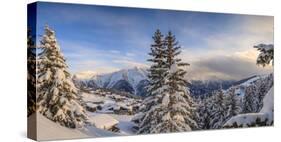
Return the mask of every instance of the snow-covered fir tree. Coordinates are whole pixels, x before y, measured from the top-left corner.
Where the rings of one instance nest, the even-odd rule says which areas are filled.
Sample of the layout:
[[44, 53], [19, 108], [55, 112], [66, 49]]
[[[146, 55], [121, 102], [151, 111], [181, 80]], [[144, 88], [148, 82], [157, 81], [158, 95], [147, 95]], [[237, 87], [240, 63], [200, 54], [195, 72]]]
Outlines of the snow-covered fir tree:
[[256, 81], [255, 83], [257, 88], [256, 92], [256, 96], [258, 100], [257, 112], [258, 111], [260, 111], [262, 109], [263, 105], [263, 99], [266, 94], [270, 89], [273, 85], [273, 74], [270, 74], [269, 76], [263, 79], [262, 78]]
[[39, 55], [38, 83], [38, 92], [37, 105], [38, 111], [44, 115], [48, 118], [62, 125], [71, 128], [75, 128], [80, 127], [87, 121], [87, 116], [83, 108], [80, 103], [80, 98], [77, 94], [77, 90], [73, 84], [70, 73], [68, 71], [68, 67], [59, 46], [55, 36], [55, 32], [47, 26], [45, 28], [45, 32], [40, 43], [40, 47], [42, 51]]
[[27, 97], [28, 110], [28, 114], [27, 115], [29, 116], [35, 112], [36, 110], [36, 47], [32, 34], [32, 32], [29, 28], [27, 36], [27, 70], [28, 68], [27, 75], [27, 91], [28, 99]]
[[225, 97], [224, 93], [222, 89], [219, 90], [214, 92], [214, 96], [213, 94], [212, 99], [211, 105], [212, 104], [210, 112], [210, 128], [215, 129], [221, 128], [223, 125], [226, 119], [227, 109], [226, 103], [225, 101]]
[[152, 44], [151, 45], [151, 52], [148, 54], [153, 58], [147, 60], [152, 63], [148, 71], [149, 71], [148, 77], [149, 81], [149, 85], [148, 89], [149, 95], [155, 95], [154, 92], [154, 90], [156, 90], [160, 88], [164, 85], [165, 81], [164, 79], [167, 74], [167, 72], [168, 68], [165, 59], [166, 61], [166, 57], [165, 52], [166, 48], [164, 42], [163, 36], [159, 29], [157, 29], [152, 38], [153, 38], [154, 43]]
[[272, 44], [260, 44], [253, 47], [258, 49], [257, 50], [261, 53], [258, 56], [257, 60], [257, 64], [260, 65], [264, 66], [263, 67], [270, 64], [271, 62], [273, 66], [274, 50], [274, 45]]
[[255, 89], [257, 89], [255, 85], [251, 84], [252, 85], [247, 86], [245, 90], [245, 94], [243, 98], [243, 111], [241, 112], [246, 113], [251, 113], [258, 112], [258, 103], [259, 105], [258, 97], [256, 95], [257, 90]]
[[153, 43], [151, 44], [150, 53], [147, 53], [152, 57], [147, 61], [151, 62], [151, 66], [148, 70], [148, 74], [149, 86], [148, 84], [147, 89], [148, 95], [147, 93], [146, 98], [143, 102], [143, 107], [140, 108], [140, 113], [136, 114], [132, 121], [140, 125], [139, 123], [144, 119], [144, 113], [150, 110], [152, 106], [158, 103], [159, 103], [159, 99], [161, 99], [161, 93], [155, 94], [155, 90], [159, 89], [164, 85], [165, 81], [164, 79], [167, 74], [167, 70], [168, 70], [167, 66], [165, 63], [165, 57], [164, 52], [166, 47], [164, 45], [164, 37], [160, 30], [158, 29], [157, 29], [152, 38], [153, 39]]
[[[160, 75], [154, 78], [149, 77], [151, 83], [150, 88], [151, 96], [146, 100], [145, 104], [150, 104], [145, 107], [139, 126], [138, 133], [155, 133], [176, 132], [189, 131], [193, 129], [197, 128], [197, 123], [193, 120], [194, 110], [194, 105], [189, 93], [189, 91], [185, 88], [186, 83], [183, 76], [187, 73], [181, 68], [188, 64], [182, 63], [180, 59], [176, 58], [180, 51], [179, 52], [180, 47], [177, 44], [174, 36], [173, 36], [170, 31], [168, 35], [165, 39], [165, 44], [166, 48], [161, 53], [165, 62], [159, 62], [159, 55], [150, 54], [154, 58], [150, 61], [156, 62], [156, 69], [154, 65], [150, 66], [157, 71], [165, 70]], [[152, 83], [160, 80], [163, 81], [161, 86], [155, 87]], [[151, 48], [151, 52], [155, 53], [154, 48]], [[153, 73], [150, 68], [150, 74], [154, 74]], [[154, 42], [158, 42], [155, 39], [154, 37]], [[156, 34], [159, 33], [157, 29]]]
[[[173, 103], [179, 102], [183, 102], [182, 106], [179, 105], [178, 107], [186, 110], [188, 112], [184, 113], [180, 111], [176, 109], [179, 109], [177, 108], [171, 108], [173, 109], [185, 118], [185, 123], [187, 123], [191, 128], [192, 129], [197, 129], [198, 126], [194, 120], [195, 120], [197, 116], [196, 105], [190, 95], [190, 93], [189, 88], [186, 87], [187, 83], [185, 78], [186, 72], [183, 67], [189, 66], [189, 64], [181, 61], [183, 60], [177, 57], [182, 52], [180, 51], [181, 47], [178, 44], [175, 37], [170, 30], [165, 38], [166, 51], [165, 49], [166, 61], [167, 65], [170, 70], [169, 71], [167, 77], [168, 81], [167, 82], [169, 94], [172, 96], [170, 97], [172, 105], [174, 105]], [[185, 107], [184, 102], [188, 103]]]
[[232, 117], [237, 115], [241, 113], [241, 107], [240, 107], [241, 105], [240, 100], [239, 100], [237, 95], [235, 94], [235, 90], [234, 88], [230, 88], [230, 89], [227, 93], [226, 97], [227, 113], [225, 117], [226, 120], [230, 119]]
[[202, 98], [202, 100], [198, 103], [197, 107], [196, 111], [197, 109], [198, 116], [196, 120], [198, 126], [198, 130], [199, 129], [203, 130], [210, 129], [210, 122], [211, 110], [210, 112], [212, 104], [211, 103], [211, 98], [209, 97], [206, 97]]

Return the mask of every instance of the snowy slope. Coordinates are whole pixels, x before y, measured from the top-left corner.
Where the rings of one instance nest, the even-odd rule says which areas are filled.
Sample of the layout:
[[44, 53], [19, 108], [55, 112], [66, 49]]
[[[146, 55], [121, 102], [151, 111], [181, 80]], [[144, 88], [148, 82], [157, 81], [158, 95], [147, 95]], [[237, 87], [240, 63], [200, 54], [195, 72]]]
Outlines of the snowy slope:
[[119, 121], [118, 125], [116, 126], [120, 129], [120, 133], [124, 135], [131, 135], [136, 134], [133, 131], [133, 127], [136, 125], [131, 121], [133, 117], [133, 115], [122, 115], [110, 114], [112, 117]]
[[94, 125], [96, 127], [100, 129], [104, 129], [106, 130], [112, 127], [113, 126], [117, 125], [120, 122], [118, 121], [109, 115], [107, 114], [98, 114], [100, 115], [96, 115], [92, 117], [91, 116], [91, 121]]
[[72, 129], [65, 127], [61, 126], [61, 125], [50, 120], [41, 114], [37, 112], [38, 113], [35, 113], [29, 117], [28, 116], [28, 121], [30, 121], [36, 123], [37, 123], [37, 139], [40, 140], [55, 140], [68, 139], [85, 138], [96, 137], [113, 136], [117, 135], [117, 134], [96, 128], [92, 126], [88, 126], [84, 128], [78, 129]]
[[256, 75], [247, 79], [244, 80], [246, 81], [238, 81], [239, 83], [229, 88], [227, 91], [233, 88], [235, 89], [235, 94], [239, 96], [242, 99], [245, 94], [245, 91], [246, 87], [247, 87], [251, 85], [255, 84], [255, 82], [259, 80], [263, 80], [268, 77], [270, 76], [270, 74], [267, 74], [263, 75]]
[[263, 107], [260, 112], [261, 113], [265, 114], [269, 121], [273, 121], [274, 117], [273, 119], [274, 105], [274, 87], [272, 87], [264, 98], [263, 101], [263, 105], [264, 103]]
[[[72, 129], [64, 127], [59, 124], [52, 121], [48, 119], [44, 116], [39, 113], [38, 112], [36, 117], [37, 119], [37, 136], [38, 140], [44, 140], [63, 139], [68, 139], [79, 138], [83, 138], [90, 137], [90, 136], [76, 129]], [[32, 121], [35, 117], [36, 113], [35, 113], [28, 118], [28, 119]]]
[[274, 87], [272, 87], [266, 95], [263, 100], [263, 103], [264, 105], [262, 109], [259, 113], [253, 113], [241, 114], [234, 117], [227, 121], [224, 125], [224, 127], [231, 127], [235, 124], [240, 127], [248, 127], [253, 125], [259, 118], [261, 122], [265, 122], [265, 125], [271, 125], [273, 122], [274, 101], [273, 97], [274, 93], [273, 94]]
[[259, 79], [263, 79], [269, 76], [268, 74], [263, 74], [265, 75], [257, 75], [246, 81], [240, 84], [240, 86], [248, 86], [254, 82]]

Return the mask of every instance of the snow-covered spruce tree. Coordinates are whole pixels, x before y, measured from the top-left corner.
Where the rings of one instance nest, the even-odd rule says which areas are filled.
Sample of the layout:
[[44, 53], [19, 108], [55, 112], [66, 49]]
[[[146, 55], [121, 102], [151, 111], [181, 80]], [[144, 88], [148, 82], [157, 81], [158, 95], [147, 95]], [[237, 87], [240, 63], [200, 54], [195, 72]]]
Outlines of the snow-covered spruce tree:
[[225, 119], [227, 120], [234, 116], [235, 116], [241, 113], [241, 109], [242, 110], [240, 106], [241, 106], [240, 102], [237, 95], [235, 93], [235, 89], [233, 88], [229, 88], [231, 89], [227, 92], [226, 99], [227, 109], [227, 113]]
[[[185, 79], [186, 72], [183, 68], [190, 65], [187, 63], [182, 62], [182, 60], [177, 56], [181, 53], [180, 48], [181, 48], [178, 44], [175, 37], [170, 30], [165, 38], [165, 42], [166, 48], [165, 52], [166, 58], [166, 62], [169, 69], [168, 75], [167, 78], [168, 91], [170, 95], [170, 101], [172, 106], [171, 111], [173, 111], [176, 113], [173, 115], [182, 115], [184, 119], [186, 124], [192, 129], [197, 129], [198, 127], [195, 121], [194, 121], [197, 117], [198, 115], [196, 109], [196, 105], [190, 95], [189, 88], [186, 87], [187, 83]], [[176, 103], [178, 102], [179, 104]], [[182, 104], [179, 103], [184, 103]], [[183, 111], [185, 110], [186, 112]]]
[[29, 28], [27, 36], [27, 70], [28, 68], [27, 75], [27, 92], [28, 98], [27, 96], [28, 111], [27, 115], [29, 116], [35, 112], [36, 110], [36, 49], [35, 42], [34, 42], [31, 30]]
[[151, 52], [148, 54], [153, 58], [147, 60], [152, 63], [149, 69], [148, 77], [149, 81], [149, 85], [148, 89], [149, 95], [155, 95], [154, 92], [154, 90], [156, 90], [160, 88], [165, 84], [165, 80], [164, 79], [167, 74], [167, 72], [168, 68], [165, 59], [166, 61], [166, 57], [165, 52], [166, 48], [164, 44], [164, 41], [163, 36], [159, 29], [157, 29], [152, 38], [153, 38], [154, 42], [155, 43], [151, 44]]
[[150, 53], [147, 53], [152, 57], [146, 61], [151, 62], [151, 66], [148, 70], [148, 77], [149, 83], [147, 87], [147, 90], [148, 94], [146, 95], [146, 99], [144, 100], [141, 108], [139, 113], [135, 115], [132, 121], [139, 125], [139, 127], [144, 127], [139, 124], [143, 121], [145, 113], [150, 110], [152, 106], [158, 103], [159, 103], [159, 99], [161, 99], [161, 93], [156, 94], [155, 90], [162, 88], [165, 82], [164, 79], [167, 74], [167, 67], [165, 63], [165, 57], [164, 53], [165, 49], [164, 42], [164, 37], [159, 29], [157, 29], [152, 38], [153, 39], [153, 43], [151, 44]]
[[272, 79], [270, 74], [269, 76], [263, 79], [263, 78], [260, 79], [255, 82], [257, 88], [256, 92], [256, 96], [258, 100], [257, 112], [258, 112], [262, 109], [263, 105], [263, 101], [264, 97], [273, 85], [273, 76]]
[[245, 90], [245, 94], [243, 98], [243, 111], [241, 112], [246, 113], [253, 113], [258, 112], [258, 102], [259, 104], [258, 97], [256, 95], [256, 89], [257, 89], [255, 85], [251, 84], [252, 85], [247, 86]]
[[274, 50], [274, 45], [272, 44], [260, 44], [255, 46], [254, 47], [255, 49], [256, 47], [259, 52], [260, 50], [260, 54], [258, 55], [257, 62], [258, 65], [262, 65], [264, 68], [267, 64], [268, 66], [271, 62], [273, 66]]
[[[166, 46], [164, 54], [164, 62], [163, 66], [159, 66], [161, 71], [164, 67], [169, 69], [165, 70], [164, 74], [161, 74], [160, 78], [155, 78], [156, 81], [160, 79], [164, 81], [162, 85], [156, 88], [151, 87], [150, 91], [152, 96], [148, 99], [146, 104], [151, 104], [146, 107], [143, 116], [140, 123], [138, 133], [157, 133], [176, 132], [189, 131], [197, 127], [196, 123], [192, 118], [194, 113], [193, 102], [185, 85], [186, 82], [183, 79], [185, 74], [184, 70], [179, 68], [186, 65], [175, 57], [181, 52], [177, 51], [181, 48], [176, 46], [175, 39], [171, 40], [167, 40], [169, 36], [172, 36], [171, 32], [166, 38]], [[153, 78], [149, 78], [152, 83], [155, 80], [151, 80]], [[157, 56], [155, 56], [154, 59], [158, 60]], [[168, 48], [172, 48], [169, 52]], [[172, 51], [174, 53], [168, 53]]]
[[198, 126], [198, 130], [199, 129], [203, 130], [210, 129], [210, 118], [209, 118], [211, 114], [211, 107], [212, 105], [210, 100], [212, 99], [210, 97], [206, 98], [208, 97], [204, 98], [198, 103], [197, 108], [198, 116], [196, 120]]
[[214, 92], [214, 95], [212, 97], [212, 103], [210, 115], [210, 125], [211, 129], [217, 129], [222, 127], [226, 119], [227, 109], [225, 98], [224, 92], [223, 92], [221, 88], [220, 90]]
[[71, 128], [75, 128], [80, 127], [85, 123], [88, 118], [83, 108], [80, 103], [80, 99], [77, 94], [77, 90], [73, 84], [70, 74], [68, 71], [68, 67], [55, 37], [55, 32], [47, 26], [45, 28], [45, 32], [41, 41], [40, 42], [40, 47], [42, 51], [39, 55], [38, 83], [38, 92], [37, 105], [38, 111], [48, 118], [64, 126]]

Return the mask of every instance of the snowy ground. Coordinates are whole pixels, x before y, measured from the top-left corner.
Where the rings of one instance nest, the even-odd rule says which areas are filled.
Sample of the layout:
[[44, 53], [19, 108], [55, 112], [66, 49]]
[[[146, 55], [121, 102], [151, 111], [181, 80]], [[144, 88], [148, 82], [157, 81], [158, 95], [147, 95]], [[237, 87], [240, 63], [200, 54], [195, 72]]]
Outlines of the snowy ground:
[[87, 93], [83, 92], [82, 94], [82, 98], [85, 103], [90, 107], [93, 107], [98, 106], [102, 109], [97, 110], [97, 112], [106, 113], [114, 113], [114, 111], [118, 111], [121, 109], [125, 109], [129, 113], [133, 111], [133, 107], [139, 107], [141, 103], [141, 100], [139, 99], [131, 98], [117, 94], [116, 94], [109, 92], [97, 90], [97, 91], [91, 93]]
[[[105, 129], [103, 130], [108, 131], [107, 129], [111, 127], [115, 126], [120, 129], [118, 132], [110, 132], [119, 135], [131, 135], [135, 133], [132, 130], [134, 123], [130, 121], [132, 120], [134, 114], [130, 114], [133, 113], [133, 107], [141, 105], [140, 104], [140, 100], [134, 98], [130, 98], [116, 94], [114, 94], [107, 92], [100, 92], [100, 90], [97, 90], [97, 91], [89, 93], [82, 92], [82, 98], [84, 102], [86, 102], [87, 106], [91, 107], [95, 107], [99, 106], [100, 108], [93, 112], [89, 111], [87, 111], [88, 115], [89, 115], [91, 120], [96, 127], [100, 129]], [[124, 112], [120, 114], [119, 112], [120, 108], [125, 109], [125, 113]]]
[[116, 134], [93, 127], [88, 127], [81, 129], [72, 129], [64, 127], [59, 124], [52, 121], [46, 118], [46, 117], [39, 113], [38, 113], [31, 115], [28, 119], [29, 121], [34, 122], [35, 122], [35, 118], [37, 121], [36, 120], [37, 126], [37, 139], [41, 141], [42, 140], [53, 140], [70, 139], [83, 138], [98, 137], [111, 136], [115, 136]]
[[119, 121], [118, 126], [119, 129], [120, 127], [120, 133], [126, 135], [131, 135], [135, 133], [132, 130], [132, 129], [134, 125], [133, 121], [132, 123], [131, 120], [133, 117], [133, 115], [120, 115], [112, 114], [110, 115]]
[[112, 94], [101, 92], [103, 93], [82, 93], [82, 97], [85, 102], [87, 102], [87, 105], [91, 104], [91, 106], [95, 106], [97, 105], [101, 106], [102, 109], [94, 112], [87, 111], [90, 117], [91, 121], [94, 121], [98, 128], [103, 129], [110, 127], [116, 124], [116, 127], [120, 129], [118, 132], [111, 132], [119, 135], [130, 135], [134, 134], [133, 130], [132, 129], [134, 125], [134, 123], [130, 121], [133, 117], [133, 114], [118, 114], [113, 110], [117, 110], [121, 108], [127, 108], [127, 111], [132, 111], [133, 106], [137, 106], [140, 105], [140, 100], [137, 100], [133, 98], [124, 97], [117, 94]]
[[[120, 132], [115, 132], [116, 134], [123, 135], [130, 135], [134, 134], [133, 129], [132, 129], [134, 125], [134, 123], [130, 121], [133, 117], [133, 115], [124, 115], [110, 114], [106, 114], [107, 115], [112, 117], [113, 118], [118, 121], [117, 126], [120, 130]], [[102, 118], [106, 119], [107, 117], [107, 120], [103, 121], [99, 121], [100, 123], [99, 125], [101, 129], [103, 127], [101, 126], [100, 125], [104, 125], [104, 126], [108, 124], [109, 125], [113, 124], [112, 120], [110, 118], [109, 120], [107, 116]], [[104, 113], [90, 113], [90, 118], [94, 119], [98, 116], [105, 116], [105, 115]], [[98, 117], [101, 118], [103, 117]]]

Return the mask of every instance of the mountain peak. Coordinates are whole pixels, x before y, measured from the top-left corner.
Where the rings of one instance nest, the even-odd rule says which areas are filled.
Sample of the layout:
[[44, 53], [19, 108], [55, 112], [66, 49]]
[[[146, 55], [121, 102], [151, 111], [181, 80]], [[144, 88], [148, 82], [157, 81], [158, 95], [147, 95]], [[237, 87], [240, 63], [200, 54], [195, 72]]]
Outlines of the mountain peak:
[[148, 73], [146, 68], [138, 67], [134, 67], [132, 68], [122, 69], [118, 71], [112, 72], [113, 73], [98, 74], [94, 72], [88, 71], [78, 73], [73, 76], [76, 77], [76, 80], [85, 81], [89, 82], [94, 83], [98, 86], [104, 88], [116, 88], [116, 87], [124, 85], [124, 83], [125, 83], [129, 84], [134, 92], [136, 93], [137, 87], [141, 81], [146, 80], [147, 80], [147, 75]]
[[94, 71], [80, 71], [82, 72], [78, 72], [74, 74], [74, 77], [81, 80], [87, 80], [92, 78], [93, 76], [98, 75], [98, 73]]

